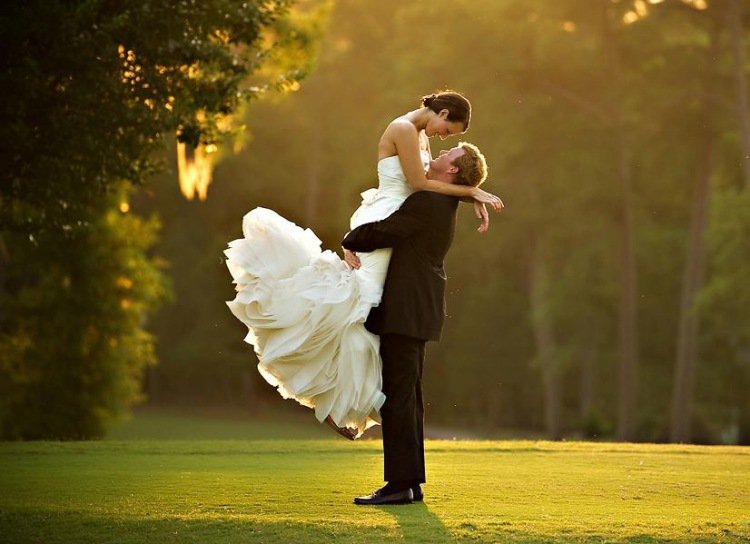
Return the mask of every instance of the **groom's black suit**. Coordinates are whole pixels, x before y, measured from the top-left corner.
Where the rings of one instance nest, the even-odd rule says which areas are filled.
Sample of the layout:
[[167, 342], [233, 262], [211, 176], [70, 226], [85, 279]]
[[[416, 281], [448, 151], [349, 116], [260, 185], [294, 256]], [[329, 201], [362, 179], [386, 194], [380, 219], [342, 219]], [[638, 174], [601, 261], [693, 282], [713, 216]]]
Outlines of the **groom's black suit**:
[[383, 390], [386, 400], [381, 410], [384, 450], [385, 481], [418, 484], [425, 481], [423, 430], [422, 374], [426, 340], [439, 340], [445, 315], [445, 276], [443, 261], [453, 239], [458, 199], [430, 192], [417, 192], [407, 198], [400, 209], [384, 220], [363, 225], [348, 233], [342, 243], [343, 247], [352, 251], [366, 252], [389, 247], [393, 249], [380, 305], [372, 309], [365, 324], [369, 331], [382, 337], [380, 351], [383, 364]]

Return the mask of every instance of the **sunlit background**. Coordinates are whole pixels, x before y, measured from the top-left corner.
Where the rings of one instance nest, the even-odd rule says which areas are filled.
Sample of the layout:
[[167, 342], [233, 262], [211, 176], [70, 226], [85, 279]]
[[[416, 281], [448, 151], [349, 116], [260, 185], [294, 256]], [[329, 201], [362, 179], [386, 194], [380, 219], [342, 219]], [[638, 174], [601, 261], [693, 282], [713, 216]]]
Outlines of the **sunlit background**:
[[[462, 138], [479, 146], [491, 167], [486, 189], [503, 197], [507, 209], [491, 218], [490, 233], [479, 235], [470, 206], [461, 205], [456, 236], [447, 261], [449, 318], [440, 344], [429, 343], [425, 376], [428, 434], [437, 437], [519, 437], [750, 444], [750, 107], [748, 95], [750, 9], [740, 0], [435, 0], [425, 1], [310, 0], [293, 3], [290, 13], [259, 31], [221, 2], [206, 2], [206, 11], [166, 15], [78, 13], [61, 35], [81, 36], [52, 48], [47, 26], [56, 21], [54, 11], [24, 29], [40, 43], [18, 40], [6, 67], [5, 108], [19, 119], [6, 127], [8, 181], [2, 181], [0, 239], [0, 436], [7, 438], [169, 437], [181, 433], [213, 437], [275, 436], [282, 428], [306, 437], [324, 433], [309, 410], [284, 400], [258, 375], [252, 347], [242, 342], [246, 332], [225, 307], [234, 290], [221, 253], [229, 241], [241, 236], [241, 216], [258, 205], [270, 208], [314, 232], [336, 252], [362, 191], [376, 184], [377, 141], [390, 120], [418, 106], [420, 96], [445, 87], [462, 91], [474, 104], [470, 130]], [[433, 155], [460, 140], [432, 141]], [[184, 17], [184, 25], [160, 23], [170, 17]]]

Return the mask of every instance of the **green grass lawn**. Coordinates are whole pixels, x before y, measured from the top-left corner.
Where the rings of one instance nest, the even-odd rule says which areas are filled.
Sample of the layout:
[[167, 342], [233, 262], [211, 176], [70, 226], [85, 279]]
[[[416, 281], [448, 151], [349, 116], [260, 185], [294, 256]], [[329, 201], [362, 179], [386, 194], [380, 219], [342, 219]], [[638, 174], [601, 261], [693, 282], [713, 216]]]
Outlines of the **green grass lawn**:
[[[746, 542], [750, 541], [750, 448], [532, 441], [427, 441], [428, 480], [425, 504], [373, 508], [353, 506], [352, 497], [375, 489], [382, 479], [380, 440], [368, 440], [352, 443], [324, 434], [320, 439], [208, 440], [110, 440], [90, 442], [0, 443], [0, 543], [165, 542], [235, 543], [394, 542]], [[249, 436], [262, 435], [272, 426], [265, 422], [253, 431], [243, 426]]]

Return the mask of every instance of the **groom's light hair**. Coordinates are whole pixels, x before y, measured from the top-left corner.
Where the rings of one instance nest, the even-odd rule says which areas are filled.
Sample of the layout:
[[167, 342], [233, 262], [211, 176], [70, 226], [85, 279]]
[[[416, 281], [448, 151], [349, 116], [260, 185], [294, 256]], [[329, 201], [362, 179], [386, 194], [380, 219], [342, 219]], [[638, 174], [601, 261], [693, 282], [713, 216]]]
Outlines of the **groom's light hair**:
[[467, 142], [460, 142], [458, 146], [466, 152], [454, 160], [452, 164], [458, 167], [454, 183], [457, 184], [477, 187], [485, 181], [488, 173], [488, 169], [485, 157], [475, 145]]

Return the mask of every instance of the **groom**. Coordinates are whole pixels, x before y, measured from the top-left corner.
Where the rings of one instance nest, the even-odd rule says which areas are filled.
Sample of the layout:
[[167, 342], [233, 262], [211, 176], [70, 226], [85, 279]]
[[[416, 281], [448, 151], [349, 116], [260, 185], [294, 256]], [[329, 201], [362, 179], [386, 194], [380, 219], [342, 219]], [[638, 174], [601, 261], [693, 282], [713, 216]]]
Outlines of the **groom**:
[[[365, 324], [369, 331], [380, 336], [380, 352], [382, 360], [383, 391], [387, 399], [381, 409], [384, 458], [384, 478], [386, 485], [370, 495], [353, 499], [359, 505], [405, 504], [424, 499], [420, 484], [425, 482], [422, 381], [426, 341], [439, 341], [445, 314], [445, 276], [443, 261], [453, 239], [458, 198], [421, 190], [409, 196], [398, 210], [384, 220], [362, 225], [348, 233], [342, 243], [346, 260], [353, 268], [360, 268], [355, 251], [367, 252], [388, 247], [393, 249], [380, 305], [372, 309]], [[463, 142], [432, 160], [426, 177], [448, 183], [478, 186], [487, 178], [487, 166], [483, 156], [474, 145]]]

